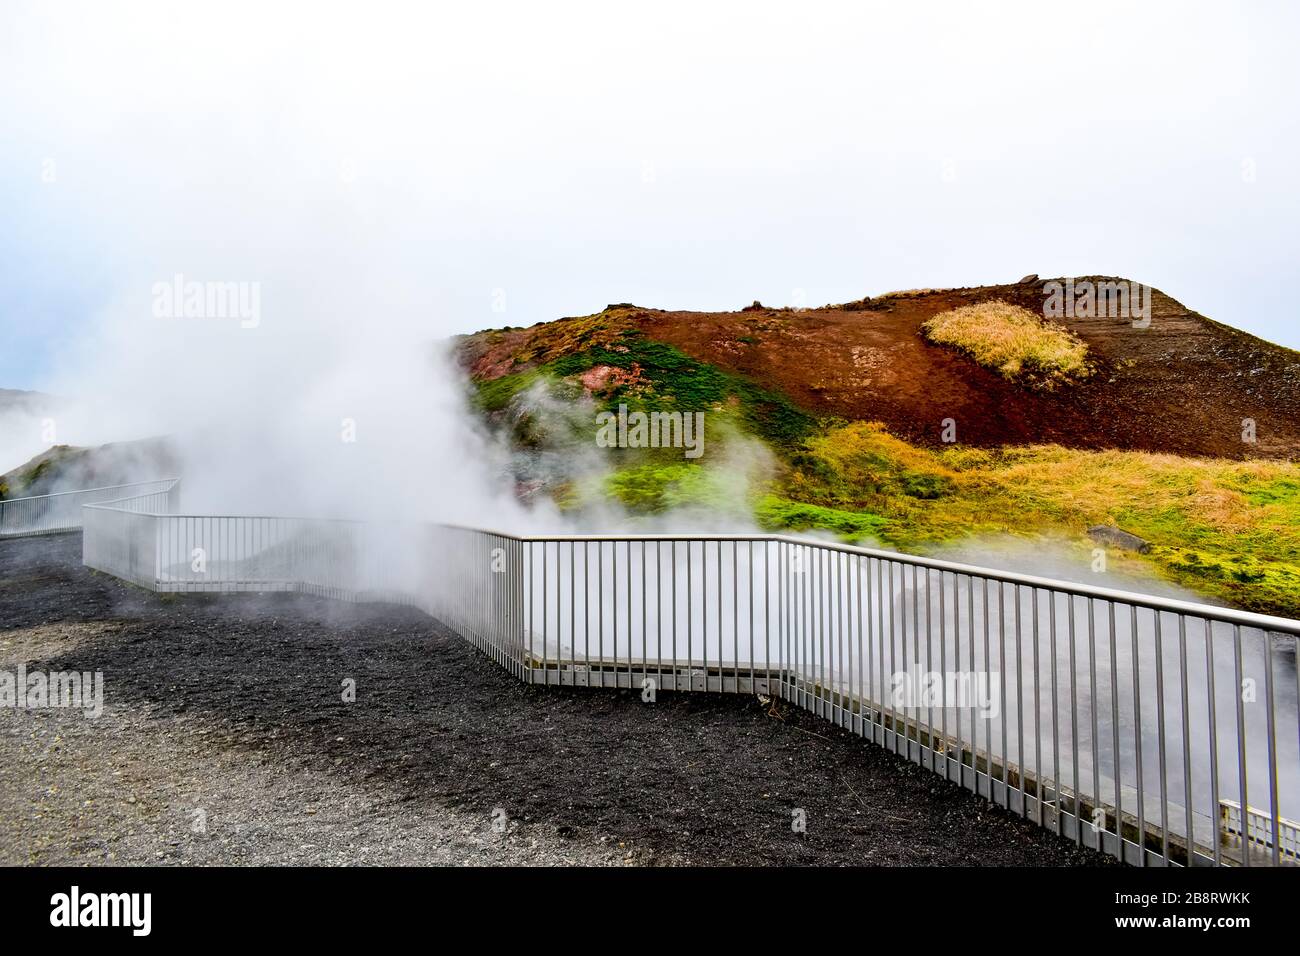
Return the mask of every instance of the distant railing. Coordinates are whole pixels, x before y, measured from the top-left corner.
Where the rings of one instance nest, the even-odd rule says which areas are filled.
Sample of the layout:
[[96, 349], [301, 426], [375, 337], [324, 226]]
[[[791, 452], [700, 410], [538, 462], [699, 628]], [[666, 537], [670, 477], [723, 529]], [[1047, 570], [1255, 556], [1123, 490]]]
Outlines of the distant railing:
[[[175, 485], [176, 479], [164, 479], [20, 498], [0, 500], [0, 538], [78, 530], [82, 525], [82, 505], [117, 499], [125, 499], [166, 490]], [[166, 510], [164, 504], [156, 510]]]
[[1271, 854], [1275, 845], [1284, 860], [1292, 864], [1300, 862], [1300, 824], [1284, 819], [1280, 828], [1280, 839], [1276, 836], [1271, 815], [1252, 807], [1246, 807], [1244, 817], [1240, 803], [1223, 797], [1220, 802], [1221, 816], [1221, 830], [1225, 838], [1249, 845], [1253, 850]]
[[180, 515], [132, 500], [85, 507], [85, 564], [161, 592], [300, 590], [346, 600], [390, 600], [417, 606], [443, 621], [523, 681], [550, 685], [636, 688], [649, 697], [661, 690], [758, 694], [803, 707], [1070, 839], [1139, 865], [1294, 864], [1295, 819], [1300, 815], [1300, 726], [1295, 648], [1300, 622], [883, 551], [774, 535], [519, 536], [477, 529], [277, 517]]

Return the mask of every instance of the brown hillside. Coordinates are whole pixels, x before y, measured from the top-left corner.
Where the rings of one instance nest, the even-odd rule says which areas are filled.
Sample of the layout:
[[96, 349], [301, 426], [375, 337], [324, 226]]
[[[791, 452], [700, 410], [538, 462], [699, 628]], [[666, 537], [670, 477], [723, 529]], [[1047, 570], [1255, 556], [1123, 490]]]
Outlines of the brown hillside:
[[[1153, 291], [1151, 324], [1137, 330], [1127, 318], [1058, 319], [1087, 344], [1098, 371], [1087, 380], [1045, 394], [1011, 382], [953, 350], [928, 343], [919, 327], [932, 316], [952, 308], [999, 298], [1042, 314], [1044, 280], [1021, 284], [900, 293], [849, 304], [797, 311], [751, 307], [738, 312], [708, 313], [636, 309], [619, 314], [621, 320], [699, 360], [746, 376], [820, 414], [883, 422], [895, 435], [924, 444], [937, 444], [945, 417], [957, 420], [959, 442], [983, 446], [1048, 442], [1082, 448], [1117, 448], [1227, 457], [1300, 457], [1300, 354], [1204, 318], [1159, 291]], [[467, 339], [461, 353], [477, 379], [489, 379], [518, 368], [508, 357], [523, 355], [545, 361], [566, 343], [561, 322]], [[1242, 420], [1256, 421], [1257, 443], [1242, 442]]]

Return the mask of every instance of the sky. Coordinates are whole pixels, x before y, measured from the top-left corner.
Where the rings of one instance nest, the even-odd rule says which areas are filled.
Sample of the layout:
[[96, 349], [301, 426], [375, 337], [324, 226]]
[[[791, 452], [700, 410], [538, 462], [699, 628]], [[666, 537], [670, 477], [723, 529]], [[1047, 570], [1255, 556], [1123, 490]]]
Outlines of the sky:
[[[0, 387], [46, 389], [95, 401], [197, 390], [217, 404], [258, 376], [294, 377], [362, 344], [406, 348], [451, 334], [595, 312], [611, 301], [685, 309], [842, 302], [895, 289], [989, 284], [1038, 275], [1116, 274], [1152, 285], [1208, 316], [1296, 348], [1300, 329], [1288, 290], [1300, 245], [1300, 136], [1297, 125], [1299, 7], [1278, 3], [796, 3], [510, 4], [4, 3], [0, 6]], [[262, 300], [259, 325], [162, 323], [151, 311], [151, 289], [179, 274], [190, 280], [256, 283]]]

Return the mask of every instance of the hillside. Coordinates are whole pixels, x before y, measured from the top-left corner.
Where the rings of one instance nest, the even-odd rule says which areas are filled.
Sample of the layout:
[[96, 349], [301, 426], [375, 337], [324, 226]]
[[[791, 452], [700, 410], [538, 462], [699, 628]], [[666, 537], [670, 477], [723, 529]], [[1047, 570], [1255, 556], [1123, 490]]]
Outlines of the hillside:
[[[929, 343], [919, 334], [922, 323], [940, 313], [970, 303], [1001, 299], [1041, 312], [1044, 281], [1009, 285], [893, 294], [842, 305], [798, 311], [754, 308], [728, 313], [694, 313], [631, 307], [609, 308], [598, 318], [565, 319], [527, 329], [480, 333], [463, 342], [462, 354], [477, 382], [536, 365], [589, 341], [609, 341], [622, 330], [638, 330], [645, 338], [673, 346], [691, 358], [756, 381], [818, 415], [881, 422], [892, 434], [916, 443], [937, 445], [944, 417], [957, 420], [961, 443], [983, 447], [1050, 442], [1073, 448], [1108, 448], [1236, 458], [1263, 457], [1293, 458], [1300, 455], [1300, 354], [1199, 316], [1158, 290], [1153, 290], [1150, 327], [1139, 330], [1126, 318], [1058, 319], [1085, 342], [1099, 364], [1099, 374], [1080, 386], [1048, 395], [1033, 394], [948, 349]], [[1255, 419], [1258, 439], [1252, 447], [1241, 442], [1242, 419]]]
[[65, 491], [109, 486], [178, 474], [179, 465], [175, 453], [164, 439], [148, 439], [139, 441], [114, 443], [88, 448], [64, 445], [53, 446], [20, 466], [0, 476], [0, 499], [42, 495]]
[[[1300, 614], [1300, 409], [1300, 354], [1211, 321], [1153, 289], [1146, 328], [1125, 317], [1060, 317], [1047, 324], [1086, 359], [1076, 376], [1012, 376], [935, 337], [932, 321], [971, 306], [1016, 312], [1041, 325], [1047, 283], [1033, 281], [969, 289], [912, 291], [800, 311], [753, 306], [730, 313], [693, 313], [615, 304], [594, 315], [464, 336], [457, 348], [483, 419], [508, 442], [519, 495], [550, 498], [579, 522], [598, 523], [602, 507], [615, 503], [633, 517], [702, 514], [716, 526], [754, 522], [773, 529], [819, 529], [916, 551], [937, 551], [1004, 536], [1051, 543], [1085, 566], [1101, 526], [1124, 529], [1148, 542], [1144, 552], [1107, 549], [1113, 569], [1168, 579], [1215, 599], [1258, 610]], [[593, 415], [630, 409], [706, 412], [707, 448], [695, 461], [670, 448], [598, 448]]]

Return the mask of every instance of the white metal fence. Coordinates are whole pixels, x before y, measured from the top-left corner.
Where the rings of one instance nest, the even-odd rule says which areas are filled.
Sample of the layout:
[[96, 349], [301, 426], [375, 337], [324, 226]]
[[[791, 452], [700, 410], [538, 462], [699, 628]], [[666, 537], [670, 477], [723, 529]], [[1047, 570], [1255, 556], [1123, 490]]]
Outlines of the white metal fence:
[[[76, 530], [82, 526], [82, 506], [86, 504], [143, 496], [149, 501], [151, 493], [164, 493], [177, 484], [174, 478], [21, 498], [0, 500], [0, 537], [8, 537]], [[167, 510], [165, 501], [157, 507], [150, 505], [150, 510]]]
[[256, 516], [219, 517], [175, 514], [176, 487], [163, 492], [85, 507], [85, 564], [159, 591], [301, 590], [347, 600], [388, 600], [415, 605], [442, 620], [523, 681], [553, 685], [754, 693], [789, 700], [1061, 834], [1135, 864], [1295, 865], [1300, 804], [1300, 684], [1294, 655], [1300, 622], [892, 553], [774, 535], [517, 536], [475, 529]]

